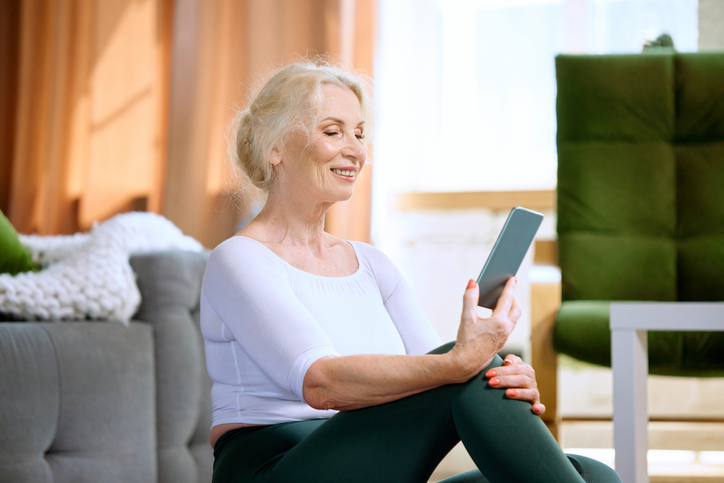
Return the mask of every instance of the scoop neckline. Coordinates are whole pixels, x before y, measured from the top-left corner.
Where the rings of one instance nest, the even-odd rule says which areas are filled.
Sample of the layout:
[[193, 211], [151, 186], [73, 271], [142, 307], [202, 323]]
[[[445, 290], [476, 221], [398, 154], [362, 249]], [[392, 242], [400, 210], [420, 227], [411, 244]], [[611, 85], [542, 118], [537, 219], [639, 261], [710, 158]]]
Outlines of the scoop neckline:
[[351, 246], [355, 255], [357, 262], [357, 269], [351, 274], [338, 277], [320, 275], [309, 272], [296, 267], [289, 263], [260, 241], [244, 235], [234, 235], [229, 239], [237, 238], [241, 238], [253, 241], [260, 246], [274, 257], [283, 263], [288, 267], [293, 270], [306, 275], [327, 280], [341, 280], [350, 278], [358, 275], [361, 271], [362, 267], [359, 254], [355, 245], [352, 241], [347, 240], [343, 240]]

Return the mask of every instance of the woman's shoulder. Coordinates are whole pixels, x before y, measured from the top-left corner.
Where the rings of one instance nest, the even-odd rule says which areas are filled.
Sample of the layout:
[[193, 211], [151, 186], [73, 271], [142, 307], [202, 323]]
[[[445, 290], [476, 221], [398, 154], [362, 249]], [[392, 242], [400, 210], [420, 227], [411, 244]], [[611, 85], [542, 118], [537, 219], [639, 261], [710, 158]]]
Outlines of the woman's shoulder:
[[213, 266], [217, 264], [241, 266], [256, 265], [262, 264], [265, 266], [274, 265], [282, 267], [286, 265], [286, 263], [261, 242], [252, 238], [245, 236], [235, 235], [220, 243], [212, 252], [208, 263]]
[[358, 241], [350, 241], [359, 259], [360, 264], [368, 265], [372, 269], [376, 271], [392, 271], [396, 273], [398, 271], [394, 264], [384, 252], [378, 248], [370, 244]]

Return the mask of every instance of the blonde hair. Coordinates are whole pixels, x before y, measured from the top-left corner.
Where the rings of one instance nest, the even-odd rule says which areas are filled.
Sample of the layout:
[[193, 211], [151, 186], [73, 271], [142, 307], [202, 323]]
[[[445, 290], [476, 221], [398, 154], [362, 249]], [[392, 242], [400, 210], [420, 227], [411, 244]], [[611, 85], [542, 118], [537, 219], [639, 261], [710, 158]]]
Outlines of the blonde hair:
[[359, 100], [366, 133], [365, 143], [369, 143], [372, 125], [372, 109], [369, 91], [369, 84], [362, 75], [354, 73], [320, 59], [314, 59], [287, 65], [273, 72], [257, 93], [251, 97], [245, 109], [239, 111], [231, 122], [232, 133], [229, 145], [229, 157], [255, 187], [267, 193], [274, 179], [274, 171], [269, 159], [274, 148], [283, 145], [285, 138], [296, 128], [301, 128], [308, 132], [316, 125], [322, 104], [322, 86], [328, 84], [349, 88]]

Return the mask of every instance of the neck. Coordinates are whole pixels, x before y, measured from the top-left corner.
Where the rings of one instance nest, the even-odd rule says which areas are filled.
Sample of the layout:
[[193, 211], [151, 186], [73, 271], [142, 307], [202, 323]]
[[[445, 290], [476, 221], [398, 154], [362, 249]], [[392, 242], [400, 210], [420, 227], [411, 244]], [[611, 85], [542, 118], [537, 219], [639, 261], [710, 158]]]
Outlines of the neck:
[[333, 203], [321, 203], [317, 201], [308, 201], [301, 199], [290, 199], [281, 195], [280, 190], [273, 190], [269, 192], [265, 206], [253, 222], [263, 224], [265, 233], [269, 238], [268, 242], [295, 245], [300, 245], [321, 249], [325, 235], [324, 229], [325, 215]]

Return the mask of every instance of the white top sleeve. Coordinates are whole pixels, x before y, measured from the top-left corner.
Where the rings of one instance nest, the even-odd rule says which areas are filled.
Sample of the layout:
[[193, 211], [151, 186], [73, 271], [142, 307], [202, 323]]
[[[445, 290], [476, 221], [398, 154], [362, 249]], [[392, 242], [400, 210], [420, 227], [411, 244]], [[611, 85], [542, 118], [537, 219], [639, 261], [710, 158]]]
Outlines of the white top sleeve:
[[230, 422], [265, 424], [331, 416], [335, 412], [315, 410], [303, 402], [303, 379], [310, 365], [321, 357], [365, 353], [422, 354], [439, 345], [439, 339], [396, 268], [382, 253], [368, 245], [352, 242], [360, 267], [353, 275], [338, 278], [313, 275], [294, 268], [257, 241], [244, 237], [233, 237], [217, 247], [211, 254], [203, 281], [201, 304], [201, 325], [206, 347], [207, 368], [214, 383], [212, 398], [214, 409], [214, 425]]
[[369, 245], [353, 243], [356, 247], [357, 252], [367, 259], [369, 265], [373, 270], [381, 292], [385, 308], [393, 321], [403, 341], [408, 355], [419, 355], [424, 354], [441, 345], [442, 341], [414, 296], [410, 287], [395, 265], [379, 250]]

